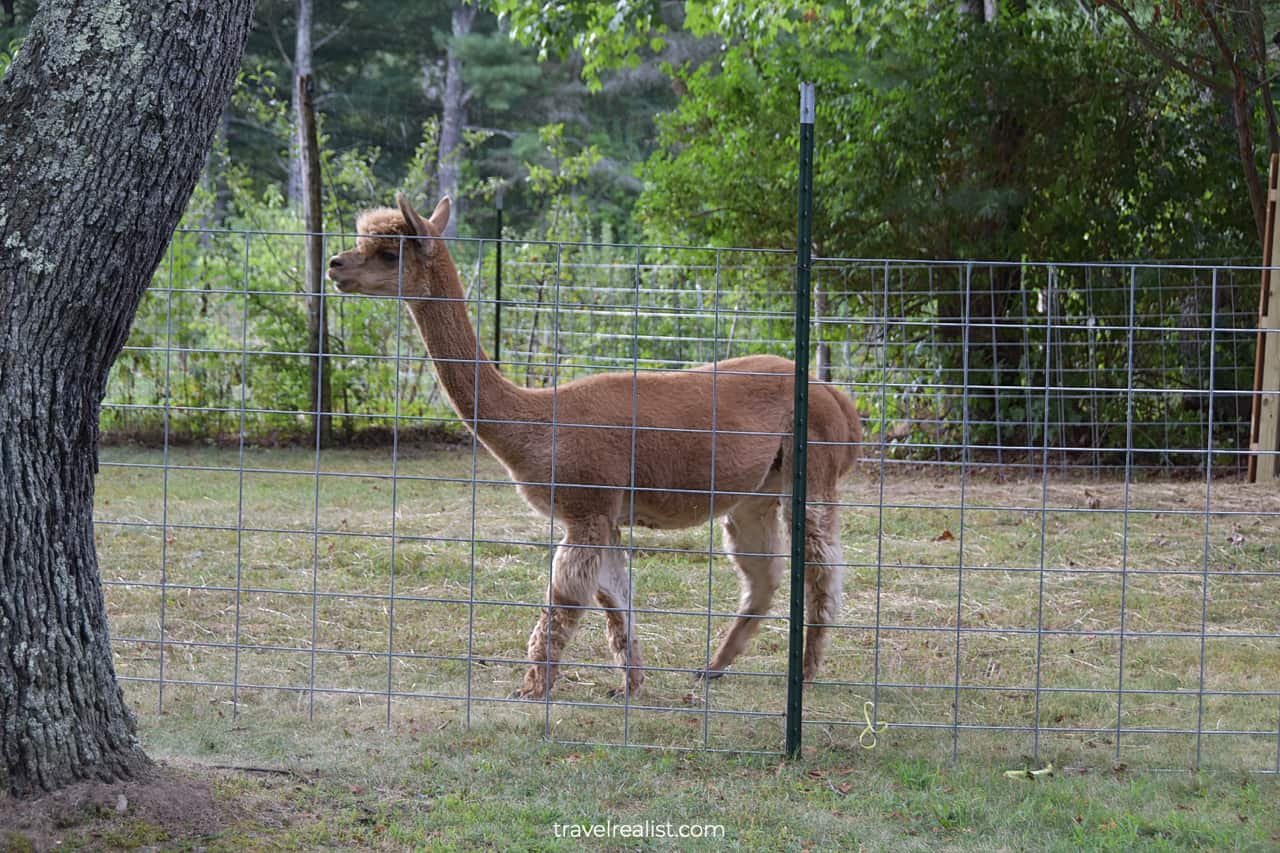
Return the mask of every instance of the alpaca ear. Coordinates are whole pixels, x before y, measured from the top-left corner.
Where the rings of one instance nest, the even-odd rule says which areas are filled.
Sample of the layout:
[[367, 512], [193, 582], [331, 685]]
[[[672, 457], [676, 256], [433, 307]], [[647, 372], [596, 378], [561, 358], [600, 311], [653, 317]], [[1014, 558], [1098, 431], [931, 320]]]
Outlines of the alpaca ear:
[[404, 193], [398, 192], [396, 196], [397, 205], [403, 217], [414, 233], [419, 236], [435, 236], [425, 226], [424, 220], [411, 205]]
[[438, 233], [443, 234], [450, 218], [451, 208], [451, 200], [449, 196], [445, 195], [439, 201], [429, 219], [430, 223], [437, 229]]

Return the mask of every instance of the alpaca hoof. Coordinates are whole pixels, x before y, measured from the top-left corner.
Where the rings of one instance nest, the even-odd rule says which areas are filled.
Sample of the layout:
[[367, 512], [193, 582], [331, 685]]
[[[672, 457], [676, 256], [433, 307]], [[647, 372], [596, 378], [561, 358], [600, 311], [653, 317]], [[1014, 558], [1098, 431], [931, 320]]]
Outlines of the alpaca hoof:
[[522, 687], [512, 691], [507, 698], [511, 700], [539, 701], [545, 698], [545, 693], [541, 693]]
[[607, 692], [607, 696], [613, 700], [621, 700], [625, 702], [636, 697], [640, 694], [641, 686], [639, 682], [627, 684], [621, 687], [610, 688]]

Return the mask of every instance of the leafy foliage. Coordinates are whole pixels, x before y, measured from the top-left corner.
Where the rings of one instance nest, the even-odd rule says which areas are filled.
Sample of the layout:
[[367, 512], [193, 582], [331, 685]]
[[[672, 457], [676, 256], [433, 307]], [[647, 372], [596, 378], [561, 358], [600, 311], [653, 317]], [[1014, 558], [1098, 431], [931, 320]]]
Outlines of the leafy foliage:
[[[827, 256], [1112, 261], [1132, 258], [1222, 257], [1256, 254], [1248, 195], [1234, 158], [1236, 140], [1222, 122], [1223, 105], [1134, 46], [1121, 28], [1050, 8], [1002, 17], [995, 26], [959, 13], [924, 14], [899, 5], [891, 28], [852, 25], [852, 18], [814, 13], [789, 28], [791, 37], [764, 49], [748, 39], [727, 50], [718, 64], [684, 70], [687, 97], [661, 120], [661, 149], [650, 159], [639, 213], [652, 238], [723, 246], [789, 247], [795, 239], [796, 88], [801, 80], [815, 81], [818, 90], [814, 228], [817, 250]], [[942, 339], [930, 347], [934, 363], [921, 373], [901, 377], [902, 401], [887, 418], [911, 413], [929, 386], [1034, 384], [1050, 362], [1073, 350], [1027, 340], [1028, 305], [1044, 304], [1045, 282], [1028, 280], [1016, 264], [991, 269], [974, 288], [919, 291], [924, 316], [933, 316]], [[1008, 406], [998, 393], [977, 391], [966, 401], [976, 443], [1038, 442], [1044, 404], [1056, 411], [1052, 421], [1071, 424], [1126, 422], [1121, 407], [1098, 411], [1097, 402], [1065, 390], [1042, 405], [1039, 413]], [[1131, 291], [1078, 277], [1061, 277], [1055, 311], [1068, 322], [1095, 323], [1110, 316], [1123, 328]], [[1165, 301], [1200, 297], [1140, 289], [1133, 309], [1137, 318], [1170, 315]], [[1126, 349], [1114, 332], [1094, 333], [1093, 353], [1110, 353], [1092, 368], [1123, 369]], [[835, 293], [833, 309], [840, 316], [865, 316], [866, 307], [839, 281], [827, 285]], [[1243, 368], [1216, 377], [1215, 388], [1227, 391], [1247, 389], [1251, 378]], [[1186, 356], [1181, 335], [1171, 332], [1156, 360], [1177, 361]], [[936, 332], [923, 324], [902, 345], [913, 349]], [[936, 415], [959, 422], [958, 399]], [[819, 333], [831, 341], [843, 333], [827, 325]], [[971, 348], [966, 327], [988, 343]], [[1182, 419], [1199, 423], [1201, 412], [1183, 411]], [[906, 287], [924, 287], [924, 277], [908, 278]], [[1114, 336], [1100, 348], [1097, 335]]]
[[[710, 290], [701, 269], [724, 269], [716, 252], [611, 248], [619, 240], [772, 250], [791, 247], [795, 234], [796, 88], [801, 79], [818, 83], [814, 242], [819, 256], [993, 259], [980, 288], [937, 288], [924, 277], [904, 276], [901, 309], [929, 328], [894, 343], [916, 368], [897, 377], [898, 399], [863, 403], [889, 422], [928, 410], [936, 419], [956, 418], [955, 402], [939, 402], [935, 389], [965, 382], [982, 387], [1033, 381], [1052, 359], [1088, 350], [1088, 373], [1126, 368], [1125, 340], [1102, 318], [1169, 317], [1151, 365], [1206, 363], [1208, 342], [1189, 345], [1181, 314], [1208, 315], [1207, 296], [1190, 283], [1131, 289], [1101, 276], [1058, 276], [1051, 301], [1043, 272], [1021, 262], [1257, 256], [1256, 233], [1225, 81], [1233, 68], [1266, 68], [1251, 47], [1258, 19], [1220, 9], [1224, 35], [1243, 46], [1214, 60], [1213, 34], [1173, 6], [1083, 8], [1059, 2], [1002, 5], [996, 20], [912, 0], [867, 4], [692, 0], [683, 4], [487, 3], [467, 36], [449, 33], [450, 5], [353, 0], [317, 7], [315, 38], [328, 228], [349, 227], [358, 208], [386, 203], [397, 186], [425, 205], [434, 200], [444, 48], [462, 57], [469, 119], [462, 160], [462, 235], [491, 235], [498, 198], [505, 209], [514, 301], [506, 307], [503, 348], [537, 365], [585, 352], [657, 365], [787, 346], [791, 302], [786, 255], [761, 254]], [[265, 1], [221, 144], [186, 223], [215, 231], [178, 235], [171, 260], [176, 304], [198, 299], [201, 310], [166, 325], [171, 298], [149, 300], [119, 376], [124, 399], [160, 404], [165, 376], [182, 380], [172, 395], [210, 409], [257, 393], [272, 412], [302, 410], [308, 378], [306, 357], [262, 355], [237, 367], [224, 355], [246, 341], [266, 353], [296, 353], [306, 336], [298, 247], [263, 233], [246, 247], [216, 228], [288, 233], [301, 225], [282, 195], [291, 126], [288, 98], [294, 2]], [[360, 412], [389, 412], [398, 386], [419, 416], [443, 411], [420, 363], [406, 377], [382, 368], [387, 355], [417, 350], [394, 311], [368, 301], [333, 299], [335, 399], [355, 430]], [[1075, 424], [1121, 423], [1128, 413], [1068, 391], [1045, 404], [977, 391], [967, 401], [981, 441], [1035, 441], [1046, 427], [1067, 441]], [[818, 279], [818, 297], [827, 316], [864, 317], [880, 310], [872, 285], [849, 265]], [[1247, 357], [1218, 352], [1219, 376], [1190, 372], [1175, 382], [1189, 389], [1248, 390]], [[1079, 342], [1032, 340], [1047, 306], [1088, 333]], [[698, 325], [717, 307], [742, 313], [725, 348], [702, 347], [718, 330]], [[1202, 423], [1203, 400], [1162, 402], [1163, 422]], [[826, 322], [814, 334], [856, 364], [848, 332]], [[568, 303], [594, 306], [580, 329], [567, 314], [552, 316], [553, 284]], [[477, 285], [492, 268], [492, 245], [463, 261]], [[304, 429], [297, 415], [255, 414], [264, 430]], [[177, 366], [155, 364], [160, 331], [177, 345]], [[1250, 100], [1256, 136], [1267, 136], [1269, 105]], [[1221, 304], [1248, 304], [1251, 286], [1231, 283]], [[217, 433], [236, 425], [191, 420], [193, 432]], [[31, 11], [22, 3], [10, 37], [20, 36]], [[966, 354], [965, 324], [986, 343]], [[632, 300], [617, 281], [644, 279]], [[628, 344], [639, 311], [647, 330]], [[550, 381], [528, 366], [526, 382]], [[487, 302], [476, 319], [493, 322]], [[155, 409], [122, 410], [135, 419]]]

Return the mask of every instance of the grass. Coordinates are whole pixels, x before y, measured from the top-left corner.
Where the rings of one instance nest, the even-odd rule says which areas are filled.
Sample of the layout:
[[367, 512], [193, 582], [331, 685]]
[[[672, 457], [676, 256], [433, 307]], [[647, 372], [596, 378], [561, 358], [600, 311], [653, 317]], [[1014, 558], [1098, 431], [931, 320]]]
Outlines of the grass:
[[[626, 708], [605, 696], [615, 681], [599, 613], [587, 613], [550, 704], [506, 702], [521, 675], [525, 641], [548, 583], [550, 524], [527, 509], [495, 461], [466, 449], [335, 450], [317, 456], [304, 449], [257, 449], [236, 450], [172, 448], [166, 471], [156, 450], [115, 446], [104, 451], [98, 486], [98, 545], [117, 651], [116, 665], [137, 708], [213, 720], [294, 721], [380, 727], [427, 719], [449, 731], [533, 731], [558, 741], [775, 752], [781, 748], [786, 648], [785, 588], [758, 637], [728, 677], [705, 687], [689, 677], [726, 629], [737, 604], [737, 583], [714, 528], [635, 533], [638, 632], [650, 671], [643, 696]], [[846, 602], [821, 681], [806, 690], [806, 743], [825, 751], [855, 749], [867, 700], [891, 727], [894, 749], [1003, 767], [1039, 761], [1096, 772], [1118, 765], [1154, 769], [1200, 767], [1224, 771], [1277, 769], [1277, 626], [1280, 622], [1280, 497], [1260, 486], [1155, 481], [1130, 484], [1127, 514], [1124, 483], [1054, 474], [1048, 482], [912, 472], [880, 479], [868, 464], [845, 487]]]
[[[141, 718], [147, 750], [178, 772], [213, 780], [213, 798], [222, 817], [216, 830], [188, 836], [177, 826], [106, 812], [87, 825], [69, 822], [61, 846], [72, 849], [311, 850], [315, 849], [424, 850], [520, 849], [687, 850], [1038, 850], [1055, 851], [1268, 850], [1280, 843], [1280, 815], [1274, 808], [1278, 787], [1274, 778], [1224, 773], [1143, 774], [1117, 769], [1068, 771], [1036, 781], [1013, 779], [983, 761], [950, 762], [916, 752], [906, 738], [891, 737], [874, 751], [809, 747], [798, 761], [715, 753], [567, 747], [540, 740], [537, 727], [490, 724], [465, 732], [414, 718], [382, 725], [297, 724], [281, 719], [250, 722], [179, 712]], [[579, 825], [687, 827], [705, 838], [626, 837], [618, 833], [586, 842], [571, 835]]]

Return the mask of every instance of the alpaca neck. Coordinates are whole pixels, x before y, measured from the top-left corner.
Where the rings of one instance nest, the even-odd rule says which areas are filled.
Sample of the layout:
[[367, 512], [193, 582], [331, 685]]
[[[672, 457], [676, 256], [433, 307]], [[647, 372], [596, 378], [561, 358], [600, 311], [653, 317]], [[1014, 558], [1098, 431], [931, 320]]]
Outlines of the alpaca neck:
[[505, 378], [480, 345], [468, 316], [464, 294], [452, 263], [434, 264], [426, 273], [436, 279], [430, 282], [429, 293], [440, 294], [442, 298], [416, 299], [408, 302], [408, 308], [417, 326], [429, 356], [434, 362], [438, 377], [454, 409], [472, 431], [491, 446], [503, 431], [503, 424], [483, 421], [522, 419], [524, 415], [527, 392]]

